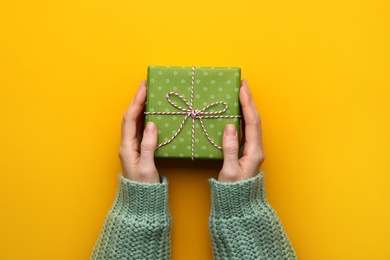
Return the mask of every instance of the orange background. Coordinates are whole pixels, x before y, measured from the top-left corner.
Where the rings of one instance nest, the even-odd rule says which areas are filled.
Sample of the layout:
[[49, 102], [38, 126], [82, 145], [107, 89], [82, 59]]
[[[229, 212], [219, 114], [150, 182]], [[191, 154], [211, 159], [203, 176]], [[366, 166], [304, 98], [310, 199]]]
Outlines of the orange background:
[[[35, 1], [1, 0], [0, 5], [0, 229], [0, 259], [88, 259], [117, 189], [117, 174], [121, 171], [117, 151], [119, 145], [121, 116], [129, 104], [141, 79], [145, 78], [148, 65], [238, 66], [242, 68], [242, 76], [248, 80], [263, 120], [264, 142], [267, 158], [262, 168], [265, 172], [268, 198], [280, 217], [300, 259], [382, 259], [390, 259], [390, 159], [390, 35], [389, 2], [385, 0], [274, 1], [188, 0], [147, 1], [133, 0], [100, 1], [80, 0], [59, 1], [39, 0]], [[159, 161], [159, 169], [170, 180], [170, 203], [173, 216], [172, 259], [211, 259], [211, 247], [207, 223], [210, 206], [207, 179], [218, 175], [219, 162], [207, 167], [198, 163]]]

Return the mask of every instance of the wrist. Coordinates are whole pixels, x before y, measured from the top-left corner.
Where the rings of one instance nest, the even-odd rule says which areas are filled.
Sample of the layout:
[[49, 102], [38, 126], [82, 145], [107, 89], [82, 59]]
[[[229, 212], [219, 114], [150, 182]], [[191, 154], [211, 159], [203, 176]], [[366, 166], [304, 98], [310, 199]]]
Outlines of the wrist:
[[123, 174], [122, 174], [124, 178], [131, 181], [148, 184], [154, 184], [159, 183], [161, 182], [159, 174], [156, 168], [154, 167], [144, 167], [140, 169], [137, 168], [139, 167], [132, 168], [128, 167], [124, 167]]

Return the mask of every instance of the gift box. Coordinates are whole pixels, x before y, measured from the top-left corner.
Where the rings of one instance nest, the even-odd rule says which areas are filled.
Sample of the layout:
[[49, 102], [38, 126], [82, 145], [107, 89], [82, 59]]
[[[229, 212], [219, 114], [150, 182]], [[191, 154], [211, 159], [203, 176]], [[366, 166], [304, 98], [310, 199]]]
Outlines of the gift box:
[[155, 157], [206, 159], [223, 159], [223, 154], [221, 149], [223, 132], [226, 124], [235, 124], [239, 134], [240, 124], [240, 114], [239, 95], [241, 72], [240, 68], [205, 67], [148, 66], [147, 95], [145, 114], [145, 121], [155, 123], [158, 130], [158, 143], [155, 153]]

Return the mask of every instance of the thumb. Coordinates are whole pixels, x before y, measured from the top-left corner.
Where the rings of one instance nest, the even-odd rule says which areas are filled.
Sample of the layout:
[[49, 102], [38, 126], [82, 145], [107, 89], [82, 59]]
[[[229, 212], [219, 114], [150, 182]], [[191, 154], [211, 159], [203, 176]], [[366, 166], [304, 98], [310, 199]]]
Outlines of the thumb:
[[140, 147], [140, 165], [146, 167], [153, 165], [154, 165], [154, 154], [157, 143], [157, 128], [155, 124], [151, 122], [148, 122], [145, 128], [143, 136]]
[[238, 177], [240, 177], [236, 175], [239, 174], [238, 157], [238, 153], [239, 147], [238, 142], [237, 131], [235, 125], [227, 124], [225, 128], [223, 135], [222, 144], [222, 148], [224, 156], [223, 166], [219, 176], [219, 181], [234, 181]]

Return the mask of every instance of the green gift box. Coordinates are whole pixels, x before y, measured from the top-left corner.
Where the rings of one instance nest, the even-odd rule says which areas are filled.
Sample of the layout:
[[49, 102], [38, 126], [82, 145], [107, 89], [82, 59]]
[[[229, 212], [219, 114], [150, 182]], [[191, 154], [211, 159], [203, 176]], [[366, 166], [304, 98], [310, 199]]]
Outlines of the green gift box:
[[240, 68], [206, 67], [149, 66], [148, 70], [146, 110], [145, 108], [146, 121], [155, 123], [158, 130], [158, 145], [155, 152], [155, 157], [209, 159], [223, 159], [223, 154], [221, 149], [223, 132], [226, 124], [235, 124], [238, 132], [240, 128], [240, 114], [239, 95], [241, 72]]

